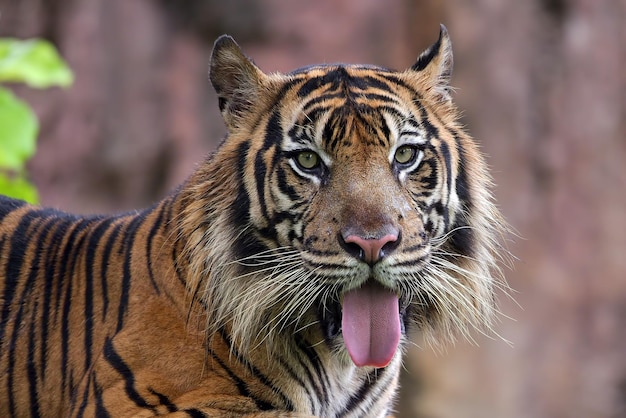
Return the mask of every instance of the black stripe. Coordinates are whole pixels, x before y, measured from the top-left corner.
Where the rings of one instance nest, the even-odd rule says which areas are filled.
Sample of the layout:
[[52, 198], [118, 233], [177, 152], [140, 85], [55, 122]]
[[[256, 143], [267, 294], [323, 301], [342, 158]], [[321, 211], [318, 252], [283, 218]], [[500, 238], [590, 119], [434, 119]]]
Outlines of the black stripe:
[[[15, 365], [19, 334], [19, 325], [23, 322], [22, 317], [27, 306], [27, 299], [33, 290], [31, 282], [34, 273], [30, 271], [19, 301], [14, 305], [19, 307], [12, 321], [8, 321], [19, 283], [19, 279], [23, 269], [23, 264], [28, 249], [28, 245], [39, 230], [37, 224], [40, 219], [36, 211], [32, 211], [25, 214], [11, 236], [10, 250], [6, 268], [5, 279], [4, 302], [0, 324], [0, 342], [5, 342], [4, 337], [8, 323], [13, 323], [14, 328], [7, 349], [9, 354], [8, 359], [8, 391], [10, 416], [14, 416], [16, 412], [16, 402], [14, 390], [15, 386], [15, 375], [17, 371]], [[36, 372], [33, 382], [29, 381], [29, 392], [32, 392], [32, 385], [36, 385]], [[28, 372], [29, 380], [31, 377], [29, 368]]]
[[309, 98], [302, 108], [302, 115], [306, 115], [306, 118], [300, 118], [309, 121], [316, 121], [320, 116], [330, 109], [337, 106], [331, 106], [332, 100], [336, 99], [347, 100], [345, 94], [336, 92], [332, 92], [330, 93], [325, 93]]
[[287, 211], [276, 212], [270, 220], [268, 227], [259, 229], [259, 232], [266, 238], [275, 240], [277, 236], [276, 226], [285, 221], [288, 221], [293, 224], [294, 218], [299, 215], [293, 213], [292, 209]]
[[[17, 352], [17, 340], [19, 336], [18, 330], [14, 329], [13, 333], [12, 333], [8, 348], [9, 355], [8, 364], [8, 382], [9, 408], [9, 416], [11, 417], [16, 416], [16, 403], [14, 391], [18, 386], [15, 382], [15, 375], [18, 370], [16, 370], [15, 365], [16, 360], [15, 356]], [[24, 304], [19, 304], [19, 308], [16, 316], [15, 327], [18, 327], [17, 319], [21, 319], [24, 307]]]
[[[420, 125], [418, 121], [411, 115], [410, 117], [404, 117], [400, 115], [403, 123], [410, 126], [408, 127], [410, 128], [404, 127], [405, 130], [401, 131], [399, 135], [413, 135], [417, 136], [420, 135], [421, 131]], [[411, 128], [414, 130], [406, 130], [409, 129]]]
[[312, 142], [312, 139], [305, 128], [303, 127], [301, 122], [294, 124], [288, 132], [288, 135], [292, 141], [301, 144], [305, 147]]
[[156, 410], [154, 406], [150, 404], [140, 395], [135, 386], [135, 377], [132, 371], [117, 352], [114, 347], [111, 338], [107, 337], [105, 341], [103, 353], [106, 360], [122, 377], [125, 383], [125, 391], [129, 399], [133, 401], [138, 407], [149, 409], [156, 414]]
[[65, 218], [63, 234], [59, 236], [53, 236], [53, 239], [58, 238], [59, 240], [56, 246], [56, 252], [48, 254], [48, 260], [52, 262], [55, 267], [53, 274], [55, 279], [54, 284], [54, 289], [50, 289], [53, 293], [54, 305], [51, 310], [53, 316], [52, 318], [54, 322], [59, 322], [60, 308], [63, 286], [66, 282], [66, 270], [68, 266], [69, 256], [65, 251], [70, 251], [73, 247], [75, 235], [76, 224], [75, 219]]
[[24, 255], [26, 252], [28, 243], [33, 234], [33, 231], [28, 232], [33, 221], [38, 217], [37, 212], [32, 211], [23, 215], [19, 223], [12, 233], [9, 247], [10, 249], [6, 263], [4, 287], [4, 291], [2, 297], [3, 304], [0, 316], [0, 341], [4, 341], [4, 337], [11, 309], [14, 304], [13, 300], [18, 286], [23, 263], [25, 259]]
[[316, 397], [314, 398], [309, 389], [305, 383], [291, 366], [287, 362], [283, 357], [279, 357], [273, 360], [279, 362], [281, 367], [297, 385], [304, 389], [311, 405], [317, 406], [320, 393], [316, 389], [315, 384], [312, 379], [312, 375], [306, 366], [301, 361], [302, 368], [305, 372], [309, 381], [316, 392]]
[[109, 418], [110, 416], [104, 405], [103, 396], [102, 398], [103, 391], [102, 387], [97, 384], [96, 376], [95, 373], [92, 373], [92, 384], [95, 397], [95, 417], [100, 418]]
[[102, 303], [102, 321], [105, 321], [108, 313], [109, 300], [108, 289], [108, 268], [113, 248], [122, 229], [123, 224], [119, 222], [111, 231], [107, 239], [102, 255], [102, 262], [100, 274], [101, 293]]
[[271, 389], [271, 392], [278, 396], [281, 400], [286, 410], [290, 411], [294, 411], [294, 406], [290, 399], [279, 388], [272, 384], [268, 377], [264, 375], [261, 371], [249, 362], [234, 346], [230, 338], [226, 333], [223, 328], [220, 328], [220, 334], [230, 349], [230, 350], [237, 360], [245, 367], [264, 385]]
[[363, 144], [384, 147], [388, 144], [384, 141], [388, 138], [381, 138], [376, 136], [373, 128], [375, 127], [374, 123], [376, 118], [383, 119], [379, 109], [376, 109], [358, 104], [358, 111], [354, 114], [355, 118], [359, 123], [360, 127], [365, 130], [367, 134], [360, 138]]
[[150, 230], [147, 238], [146, 249], [146, 258], [147, 262], [148, 274], [150, 281], [157, 295], [160, 295], [160, 291], [155, 279], [155, 277], [152, 268], [152, 252], [153, 242], [163, 222], [164, 216], [164, 208], [158, 208], [158, 216], [156, 220], [153, 224]]
[[428, 239], [425, 233], [421, 232], [419, 235], [422, 240], [423, 241], [419, 243], [414, 245], [407, 246], [403, 251], [405, 253], [421, 251], [426, 247], [426, 243]]
[[247, 157], [249, 152], [250, 144], [247, 142], [243, 142], [238, 146], [236, 154], [238, 155], [237, 164], [237, 185], [238, 194], [232, 206], [232, 219], [231, 223], [234, 225], [243, 225], [244, 227], [248, 225], [250, 221], [249, 213], [250, 211], [250, 201], [244, 185], [243, 176], [245, 172], [247, 163]]
[[148, 388], [149, 392], [156, 396], [159, 400], [159, 405], [161, 405], [165, 406], [169, 413], [170, 412], [174, 412], [178, 411], [178, 410], [177, 406], [173, 403], [171, 401], [167, 396], [154, 390], [153, 388]]
[[426, 254], [421, 256], [417, 258], [412, 258], [412, 259], [400, 262], [394, 263], [394, 267], [415, 267], [415, 266], [423, 263], [429, 260], [430, 256], [430, 254]]
[[238, 146], [237, 174], [238, 173], [236, 190], [238, 190], [237, 195], [230, 208], [230, 223], [237, 232], [238, 230], [236, 243], [233, 248], [236, 258], [244, 258], [263, 251], [267, 249], [254, 235], [254, 234], [248, 226], [250, 225], [250, 200], [243, 182], [243, 175], [245, 171], [247, 157], [249, 150], [249, 142], [244, 142]]
[[468, 224], [463, 214], [460, 214], [452, 227], [453, 232], [449, 235], [448, 241], [453, 248], [449, 252], [452, 254], [456, 254], [468, 257], [472, 257], [474, 253], [473, 249], [474, 245], [474, 234], [471, 228]]
[[450, 199], [450, 195], [452, 192], [452, 159], [449, 148], [446, 142], [442, 140], [440, 144], [440, 148], [441, 154], [444, 160], [446, 177], [446, 188], [445, 192], [447, 197], [446, 205], [443, 206], [443, 212], [444, 226], [446, 231], [448, 231], [450, 221], [449, 216], [449, 210], [448, 206]]
[[419, 105], [420, 119], [420, 124], [422, 128], [425, 133], [428, 140], [432, 140], [434, 138], [439, 138], [439, 131], [437, 127], [433, 125], [430, 121], [428, 112], [425, 107]]
[[134, 217], [130, 223], [129, 223], [124, 236], [124, 247], [125, 251], [121, 287], [121, 292], [118, 310], [117, 327], [116, 332], [122, 331], [126, 314], [128, 307], [128, 303], [130, 294], [131, 280], [132, 276], [131, 269], [132, 251], [136, 234], [146, 217], [146, 212], [142, 212]]
[[435, 159], [424, 159], [421, 164], [422, 169], [417, 171], [416, 174], [422, 173], [427, 171], [426, 168], [430, 168], [428, 176], [422, 176], [418, 177], [421, 184], [422, 182], [422, 188], [430, 191], [434, 190], [437, 186], [439, 178], [439, 172], [437, 164]]
[[457, 214], [454, 224], [451, 227], [452, 232], [449, 238], [449, 241], [453, 248], [451, 252], [471, 257], [474, 255], [474, 232], [469, 226], [468, 218], [473, 210], [467, 172], [465, 164], [466, 158], [466, 152], [462, 145], [459, 137], [455, 134], [454, 136], [457, 144], [458, 160], [458, 173], [455, 180], [455, 185], [456, 193], [461, 203], [462, 209], [461, 213]]
[[[36, 349], [36, 343], [35, 326], [42, 315], [39, 311], [39, 301], [35, 299], [33, 304], [29, 322], [30, 326], [28, 341], [28, 361], [27, 366], [30, 398], [31, 416], [39, 416], [39, 403], [37, 395], [38, 374], [43, 376], [45, 368], [45, 358], [41, 358], [39, 374], [35, 357]], [[41, 260], [45, 252], [51, 224], [54, 224], [56, 220], [53, 217], [42, 222], [34, 228], [32, 240], [34, 240], [37, 244], [33, 252], [33, 258], [30, 265], [28, 278], [24, 286], [20, 299], [21, 304], [30, 306], [32, 292], [37, 288], [36, 282], [40, 279]], [[16, 318], [16, 325], [22, 322], [22, 318]]]
[[59, 278], [59, 283], [66, 282], [65, 297], [62, 310], [61, 329], [61, 351], [62, 387], [65, 391], [69, 386], [69, 393], [74, 393], [74, 388], [73, 369], [70, 365], [69, 348], [71, 343], [70, 328], [71, 321], [70, 316], [73, 299], [72, 295], [74, 283], [74, 275], [79, 273], [76, 269], [77, 265], [77, 260], [82, 251], [82, 248], [86, 240], [86, 234], [83, 234], [76, 242], [76, 236], [89, 227], [92, 222], [92, 219], [81, 219], [75, 226], [68, 240], [67, 245], [63, 254], [62, 269]]
[[467, 156], [466, 152], [462, 144], [461, 138], [455, 133], [454, 136], [456, 143], [457, 152], [459, 156], [458, 159], [458, 173], [455, 180], [456, 188], [456, 192], [466, 211], [469, 212], [472, 208], [471, 196], [466, 166]]
[[390, 83], [390, 85], [395, 85], [403, 88], [409, 92], [413, 98], [414, 104], [419, 104], [423, 99], [422, 94], [411, 85], [402, 80], [396, 75], [392, 73], [388, 73], [384, 74], [376, 74]]
[[[300, 335], [296, 335], [295, 341], [300, 353], [304, 354], [308, 360], [308, 364], [306, 364], [300, 360], [302, 367], [306, 370], [307, 376], [312, 384], [316, 392], [317, 398], [324, 401], [328, 400], [328, 389], [330, 386], [329, 378], [323, 365], [322, 365], [317, 352], [313, 349], [304, 341]], [[311, 365], [316, 375], [318, 384], [317, 385], [310, 372], [309, 365]]]
[[[380, 113], [379, 120], [380, 118], [379, 125], [379, 129], [380, 133], [379, 134], [381, 138], [384, 138], [387, 144], [390, 144], [391, 131], [386, 118], [381, 114]], [[403, 136], [400, 132], [399, 137]], [[397, 116], [396, 119], [398, 119]]]
[[[301, 82], [301, 80], [295, 78], [286, 82], [282, 85], [280, 89], [274, 96], [274, 102], [269, 108], [276, 109], [280, 106], [280, 102], [289, 91], [297, 84]], [[258, 129], [261, 122], [265, 120], [265, 112], [258, 112], [257, 117], [251, 125], [250, 131], [253, 132]], [[222, 143], [226, 142], [226, 138]]]
[[[297, 91], [297, 95], [300, 97], [305, 97], [320, 89], [328, 84], [331, 84], [331, 89], [336, 89], [338, 85], [341, 78], [341, 72], [339, 72], [337, 68], [320, 76], [311, 78], [307, 80], [301, 85]], [[344, 74], [346, 69], [343, 69]]]
[[85, 311], [84, 322], [84, 349], [85, 355], [84, 370], [90, 370], [93, 345], [94, 311], [94, 301], [96, 297], [94, 290], [94, 268], [97, 251], [104, 235], [111, 225], [111, 219], [102, 220], [98, 226], [90, 232], [87, 245], [85, 264], [85, 283], [84, 306]]
[[[277, 143], [282, 137], [282, 129], [280, 125], [280, 116], [279, 112], [275, 110], [271, 115], [267, 123], [266, 128], [263, 147], [256, 154], [254, 160], [254, 174], [257, 196], [259, 207], [264, 218], [269, 219], [268, 209], [265, 199], [265, 187], [267, 175], [272, 172], [273, 166], [268, 167], [265, 161], [265, 153], [271, 152], [276, 156], [275, 148]], [[276, 161], [272, 158], [272, 162]]]
[[40, 354], [42, 361], [42, 380], [45, 380], [47, 367], [46, 368], [48, 354], [47, 351], [50, 319], [53, 318], [53, 312], [51, 308], [54, 291], [54, 281], [57, 280], [61, 281], [61, 278], [55, 274], [60, 261], [58, 258], [59, 249], [62, 244], [63, 238], [66, 234], [68, 229], [72, 224], [72, 221], [66, 218], [62, 219], [55, 218], [54, 223], [50, 225], [49, 229], [52, 234], [49, 242], [45, 260], [43, 306], [42, 311], [40, 328], [41, 332], [40, 341], [41, 341]]
[[307, 248], [307, 253], [320, 256], [326, 257], [330, 257], [335, 256], [342, 253], [337, 251], [329, 250], [326, 251], [322, 250], [318, 250], [310, 248], [308, 250]]
[[227, 365], [227, 364], [218, 357], [217, 354], [210, 349], [208, 349], [210, 355], [228, 375], [235, 384], [240, 395], [248, 398], [254, 401], [258, 409], [265, 411], [275, 409], [273, 405], [263, 400], [256, 398], [253, 394], [249, 392], [246, 382], [237, 376]]
[[172, 239], [171, 251], [172, 249], [171, 257], [174, 263], [174, 270], [177, 278], [180, 283], [186, 286], [186, 282], [183, 276], [181, 261], [179, 255], [179, 251], [181, 243], [181, 240], [179, 239], [182, 235], [179, 225], [172, 222], [172, 214], [174, 209], [176, 198], [171, 198], [167, 204], [167, 212], [165, 222], [166, 226], [171, 229], [168, 236], [163, 239], [166, 240]]
[[[28, 276], [24, 284], [18, 301], [15, 305], [19, 307], [12, 322], [14, 326], [8, 347], [9, 354], [8, 365], [9, 408], [13, 416], [16, 407], [13, 388], [16, 387], [14, 381], [17, 370], [15, 366], [20, 329], [19, 325], [24, 322], [22, 318], [25, 310], [29, 312], [29, 298], [34, 289], [33, 282], [37, 276], [38, 262], [41, 252], [42, 241], [38, 239], [38, 247], [35, 251], [35, 255], [30, 265], [23, 266], [29, 243], [39, 234], [42, 227], [45, 223], [34, 212], [30, 212], [22, 218], [16, 234], [21, 226], [25, 226], [26, 231], [20, 231], [20, 243], [14, 242], [15, 234], [11, 241], [15, 246], [10, 253], [15, 256], [19, 253], [20, 257], [19, 264], [13, 272], [14, 277], [11, 299], [15, 296], [19, 282], [19, 277], [24, 269], [28, 272]], [[31, 402], [31, 411], [39, 409], [36, 394], [37, 377], [36, 370], [27, 365], [29, 395], [34, 394], [34, 402]], [[35, 345], [32, 326], [35, 321], [31, 317], [31, 329], [29, 333], [29, 347]], [[34, 346], [28, 356], [34, 366], [34, 360], [30, 357], [34, 352]], [[1, 325], [4, 334], [6, 324], [4, 320]], [[17, 260], [8, 259], [9, 264]], [[32, 312], [36, 319], [36, 308], [33, 308], [35, 312]], [[0, 341], [4, 340], [0, 336]]]
[[238, 190], [238, 194], [231, 207], [232, 218], [231, 225], [239, 232], [236, 234], [237, 240], [233, 248], [235, 257], [239, 259], [248, 257], [262, 252], [268, 249], [255, 236], [253, 231], [249, 228], [250, 224], [249, 213], [246, 209], [250, 206], [249, 198], [243, 186]]
[[357, 393], [352, 395], [344, 408], [337, 416], [338, 417], [346, 416], [359, 407], [361, 403], [370, 401], [368, 394], [376, 385], [384, 372], [388, 369], [384, 368], [381, 368], [379, 369], [375, 369], [369, 373], [365, 377], [361, 386]]
[[194, 408], [190, 409], [187, 409], [182, 412], [184, 412], [188, 415], [193, 418], [208, 418], [208, 416], [206, 414], [199, 410]]
[[12, 212], [27, 204], [26, 202], [6, 197], [7, 196], [0, 195], [0, 223], [8, 215]]
[[[361, 102], [362, 98], [372, 102], [376, 101], [380, 101], [384, 103], [391, 103], [399, 106], [403, 105], [394, 97], [391, 97], [387, 95], [382, 94], [378, 92], [364, 92], [360, 93], [358, 97]], [[374, 106], [368, 103], [363, 103], [368, 105], [368, 107], [377, 108], [382, 107], [378, 105]]]
[[[265, 179], [268, 169], [263, 158], [264, 151], [259, 151], [256, 155], [254, 159], [254, 176], [256, 188], [256, 196], [258, 200], [258, 205], [262, 215], [265, 219], [269, 219], [267, 204], [266, 204], [264, 191], [265, 185]], [[245, 184], [243, 187], [245, 188]]]
[[300, 201], [302, 198], [297, 192], [290, 179], [288, 179], [285, 170], [281, 167], [277, 167], [276, 173], [276, 177], [277, 185], [279, 189], [283, 194], [287, 195], [290, 201], [294, 202]]
[[172, 250], [171, 256], [174, 261], [174, 269], [177, 278], [180, 284], [186, 286], [187, 284], [185, 280], [183, 270], [183, 266], [184, 262], [180, 259], [179, 254], [179, 247], [178, 247], [181, 244], [178, 242], [171, 246]]
[[368, 90], [379, 90], [389, 92], [391, 91], [391, 86], [388, 79], [386, 78], [386, 74], [381, 74], [379, 78], [372, 75], [363, 75], [355, 77], [351, 77], [350, 80], [351, 87], [355, 87], [363, 91]]
[[[376, 111], [387, 113], [392, 116], [396, 119], [405, 123], [408, 123], [415, 127], [416, 129], [421, 131], [419, 123], [413, 118], [413, 114], [403, 111], [407, 106], [400, 103], [397, 103], [398, 107], [394, 107], [390, 105], [380, 105], [376, 107]], [[385, 121], [385, 119], [381, 116], [381, 120]]]
[[342, 107], [333, 110], [332, 114], [329, 118], [327, 123], [324, 127], [322, 133], [323, 137], [322, 139], [325, 143], [327, 148], [332, 151], [336, 150], [340, 141], [350, 136], [353, 125], [347, 126], [346, 117], [348, 113], [347, 109]]
[[41, 415], [37, 390], [37, 385], [38, 381], [35, 354], [36, 350], [35, 326], [36, 322], [34, 319], [36, 319], [38, 314], [38, 303], [35, 302], [29, 328], [28, 341], [27, 370], [29, 391], [30, 411], [32, 417], [37, 417]]
[[[88, 403], [89, 393], [90, 388], [91, 384], [93, 381], [93, 376], [92, 374], [92, 378], [87, 380], [82, 396], [82, 401], [76, 414], [76, 417], [79, 418], [83, 417]], [[75, 405], [72, 405], [72, 411], [74, 406]]]

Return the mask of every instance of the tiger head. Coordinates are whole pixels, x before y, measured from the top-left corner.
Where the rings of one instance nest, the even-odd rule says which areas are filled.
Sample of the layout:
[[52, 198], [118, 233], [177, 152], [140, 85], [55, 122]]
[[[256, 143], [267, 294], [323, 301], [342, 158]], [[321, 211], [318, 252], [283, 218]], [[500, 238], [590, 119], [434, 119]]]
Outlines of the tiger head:
[[489, 327], [493, 316], [498, 236], [504, 226], [490, 194], [490, 178], [478, 147], [459, 124], [457, 111], [451, 100], [449, 82], [452, 66], [451, 44], [444, 26], [436, 43], [421, 54], [413, 66], [401, 72], [373, 66], [351, 65], [323, 65], [307, 67], [288, 74], [265, 74], [251, 62], [229, 36], [218, 38], [211, 57], [210, 74], [229, 133], [215, 153], [188, 182], [184, 225], [192, 291], [207, 309], [209, 335], [224, 327], [229, 329], [240, 348], [251, 349], [261, 344], [276, 345], [302, 334], [309, 343], [323, 341], [333, 354], [358, 366], [384, 367], [392, 360], [409, 329], [417, 329], [436, 341], [477, 328]]

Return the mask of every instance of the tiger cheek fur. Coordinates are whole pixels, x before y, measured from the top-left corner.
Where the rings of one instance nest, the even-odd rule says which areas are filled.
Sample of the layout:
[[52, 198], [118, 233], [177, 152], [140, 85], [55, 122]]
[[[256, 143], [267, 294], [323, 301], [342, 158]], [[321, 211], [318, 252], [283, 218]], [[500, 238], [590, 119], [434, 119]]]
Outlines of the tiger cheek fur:
[[506, 229], [492, 199], [489, 173], [476, 144], [459, 125], [448, 87], [452, 64], [451, 42], [443, 26], [439, 38], [409, 69], [400, 72], [365, 65], [317, 65], [285, 74], [265, 74], [247, 58], [229, 36], [216, 40], [209, 73], [229, 135], [179, 189], [149, 209], [121, 215], [80, 217], [0, 197], [0, 416], [142, 416], [163, 415], [209, 417], [385, 417], [392, 412], [401, 363], [402, 346], [413, 329], [435, 343], [475, 329], [489, 329], [494, 312], [493, 286], [498, 286], [499, 235]]

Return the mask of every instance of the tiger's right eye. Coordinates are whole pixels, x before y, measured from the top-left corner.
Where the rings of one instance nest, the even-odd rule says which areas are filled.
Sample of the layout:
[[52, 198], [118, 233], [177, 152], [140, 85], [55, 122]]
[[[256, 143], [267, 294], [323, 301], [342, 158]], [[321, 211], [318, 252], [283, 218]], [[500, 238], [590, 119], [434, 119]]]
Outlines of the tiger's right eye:
[[319, 155], [312, 151], [307, 150], [303, 151], [297, 153], [295, 157], [296, 163], [303, 169], [308, 170], [312, 170], [320, 166], [320, 159]]
[[411, 163], [415, 157], [417, 153], [416, 147], [409, 145], [403, 145], [398, 148], [395, 153], [394, 158], [397, 163], [404, 165]]

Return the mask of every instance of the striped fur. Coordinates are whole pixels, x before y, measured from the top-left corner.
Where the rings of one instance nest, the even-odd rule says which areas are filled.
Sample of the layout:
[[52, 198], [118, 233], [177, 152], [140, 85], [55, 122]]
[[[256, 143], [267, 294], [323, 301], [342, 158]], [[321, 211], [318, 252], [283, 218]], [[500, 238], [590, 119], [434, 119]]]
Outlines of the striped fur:
[[[452, 61], [449, 38], [443, 27], [438, 41], [420, 56], [413, 68], [400, 72], [369, 66], [333, 65], [307, 67], [289, 74], [265, 74], [243, 55], [232, 39], [223, 36], [216, 42], [211, 63], [211, 77], [229, 133], [224, 142], [175, 193], [147, 210], [114, 216], [80, 217], [0, 197], [0, 416], [146, 416], [161, 415], [203, 417], [384, 417], [392, 411], [401, 363], [401, 347], [386, 367], [356, 367], [346, 352], [341, 331], [341, 302], [344, 292], [374, 281], [399, 295], [404, 345], [411, 330], [426, 334], [434, 343], [490, 326], [494, 311], [493, 289], [497, 284], [498, 238], [504, 227], [490, 193], [490, 178], [476, 144], [459, 125], [448, 87]], [[390, 230], [399, 232], [392, 246], [383, 246], [374, 263], [344, 237], [349, 233], [371, 240]]]

